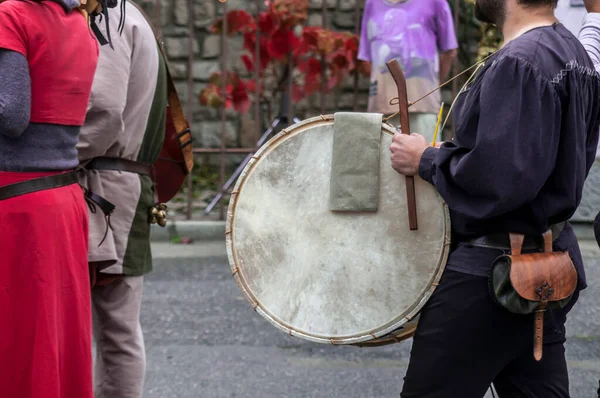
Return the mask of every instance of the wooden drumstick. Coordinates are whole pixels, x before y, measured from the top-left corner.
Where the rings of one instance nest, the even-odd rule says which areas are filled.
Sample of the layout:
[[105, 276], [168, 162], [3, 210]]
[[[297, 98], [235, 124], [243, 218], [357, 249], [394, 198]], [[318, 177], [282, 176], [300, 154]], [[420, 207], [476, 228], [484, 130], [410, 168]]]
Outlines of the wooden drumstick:
[[[408, 109], [409, 105], [407, 97], [407, 90], [405, 76], [398, 61], [395, 59], [387, 62], [386, 65], [392, 76], [397, 86], [399, 107], [400, 124], [402, 133], [410, 135], [410, 127]], [[409, 223], [410, 230], [418, 230], [415, 190], [414, 181], [414, 176], [406, 176], [407, 199]]]

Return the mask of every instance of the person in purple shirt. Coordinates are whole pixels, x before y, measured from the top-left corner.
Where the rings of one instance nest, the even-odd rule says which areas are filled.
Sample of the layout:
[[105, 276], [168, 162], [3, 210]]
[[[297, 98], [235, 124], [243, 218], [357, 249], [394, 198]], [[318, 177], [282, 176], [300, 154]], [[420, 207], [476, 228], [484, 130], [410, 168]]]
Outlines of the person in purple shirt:
[[[600, 122], [600, 76], [582, 44], [553, 15], [558, 0], [476, 0], [476, 14], [480, 20], [498, 25], [504, 37], [503, 47], [487, 60], [470, 85], [461, 91], [454, 106], [455, 139], [435, 148], [420, 134], [395, 135], [391, 149], [392, 167], [403, 175], [417, 175], [434, 186], [448, 205], [451, 214], [452, 244], [445, 271], [436, 290], [421, 312], [401, 397], [438, 398], [482, 398], [492, 382], [501, 397], [569, 397], [569, 383], [564, 344], [566, 340], [565, 324], [567, 315], [586, 286], [582, 257], [573, 229], [568, 222], [581, 201], [583, 186], [596, 155]], [[541, 234], [549, 229], [553, 230], [553, 251], [569, 252], [578, 274], [578, 287], [568, 305], [562, 309], [547, 311], [544, 317], [542, 358], [537, 362], [532, 354], [534, 314], [524, 315], [513, 314], [495, 302], [489, 287], [491, 265], [498, 256], [510, 252], [509, 233], [525, 234], [525, 243], [534, 251], [542, 250]]]
[[[448, 75], [452, 62], [456, 55], [457, 43], [451, 10], [446, 0], [367, 0], [364, 7], [358, 58], [371, 63], [371, 83], [368, 107], [368, 112], [391, 114], [398, 110], [397, 105], [390, 105], [389, 100], [397, 96], [396, 86], [386, 66], [387, 61], [397, 59], [405, 73], [409, 101], [414, 101], [436, 88]], [[409, 108], [411, 128], [419, 130], [428, 138], [432, 140], [441, 103], [440, 93], [436, 92]]]

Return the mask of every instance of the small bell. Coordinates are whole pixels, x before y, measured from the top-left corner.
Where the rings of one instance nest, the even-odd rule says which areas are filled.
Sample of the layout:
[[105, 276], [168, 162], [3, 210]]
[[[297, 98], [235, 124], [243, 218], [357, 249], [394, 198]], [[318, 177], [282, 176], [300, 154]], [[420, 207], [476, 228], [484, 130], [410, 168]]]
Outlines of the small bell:
[[150, 209], [149, 214], [149, 222], [152, 224], [157, 224], [162, 227], [165, 227], [167, 223], [167, 205], [163, 203], [155, 205]]

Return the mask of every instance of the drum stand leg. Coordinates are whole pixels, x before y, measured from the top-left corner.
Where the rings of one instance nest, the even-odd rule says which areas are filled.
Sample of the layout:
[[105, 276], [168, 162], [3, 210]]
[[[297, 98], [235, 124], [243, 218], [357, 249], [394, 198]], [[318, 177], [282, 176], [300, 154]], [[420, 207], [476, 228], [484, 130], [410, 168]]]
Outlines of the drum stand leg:
[[[232, 175], [223, 186], [218, 194], [213, 199], [206, 208], [203, 215], [208, 215], [216, 205], [220, 202], [239, 176], [254, 154], [250, 152], [243, 160]], [[279, 115], [261, 137], [257, 143], [257, 148], [260, 148], [270, 136], [278, 125], [281, 123], [287, 123], [287, 117]], [[300, 122], [299, 118], [294, 117], [292, 122], [296, 123]]]
[[[292, 105], [290, 101], [291, 83], [291, 79], [286, 78], [288, 85], [288, 89], [283, 91], [280, 97], [279, 114], [266, 132], [262, 135], [257, 144], [257, 148], [260, 148], [268, 139], [278, 125], [282, 123], [286, 125], [290, 125], [290, 119], [294, 123], [301, 122], [298, 118], [293, 116]], [[253, 156], [254, 156], [254, 153], [249, 153], [244, 159], [221, 189], [220, 191], [204, 210], [204, 215], [208, 215], [216, 205], [218, 203], [222, 200], [224, 196], [235, 182]]]

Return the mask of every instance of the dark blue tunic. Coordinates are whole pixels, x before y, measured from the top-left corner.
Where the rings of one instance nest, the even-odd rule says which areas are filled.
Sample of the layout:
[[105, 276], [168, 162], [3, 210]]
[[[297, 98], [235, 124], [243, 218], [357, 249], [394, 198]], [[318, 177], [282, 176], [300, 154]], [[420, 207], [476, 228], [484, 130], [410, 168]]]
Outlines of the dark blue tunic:
[[[542, 234], [550, 225], [570, 219], [580, 203], [584, 181], [594, 160], [598, 139], [600, 111], [600, 79], [583, 46], [562, 24], [536, 28], [511, 41], [488, 60], [472, 83], [458, 98], [454, 109], [455, 140], [443, 144], [441, 149], [428, 148], [421, 159], [419, 175], [434, 185], [449, 206], [454, 237], [460, 241], [492, 233], [509, 232], [528, 234]], [[487, 276], [492, 262], [500, 253], [496, 250], [470, 246], [462, 243], [450, 254], [447, 268], [475, 275]], [[555, 244], [555, 250], [568, 250], [579, 272], [581, 289], [585, 287], [585, 276], [580, 251], [572, 229], [568, 224]]]

